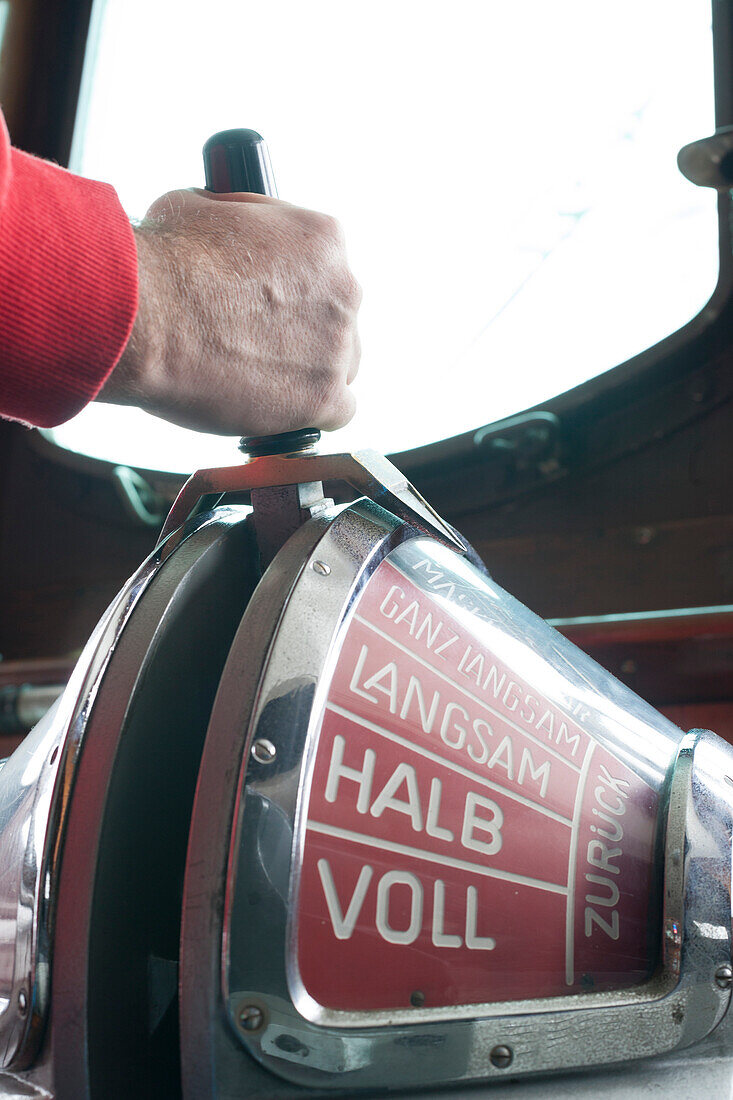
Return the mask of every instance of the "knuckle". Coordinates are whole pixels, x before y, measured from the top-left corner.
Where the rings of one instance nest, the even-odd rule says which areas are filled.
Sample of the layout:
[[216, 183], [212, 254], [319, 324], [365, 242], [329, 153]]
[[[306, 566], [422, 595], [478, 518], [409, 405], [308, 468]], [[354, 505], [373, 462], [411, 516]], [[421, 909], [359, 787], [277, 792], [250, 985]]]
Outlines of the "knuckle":
[[343, 239], [343, 233], [339, 222], [331, 215], [317, 211], [303, 210], [300, 213], [301, 220], [307, 232], [331, 244], [335, 242], [340, 243]]
[[353, 414], [353, 396], [348, 389], [343, 371], [326, 364], [312, 372], [310, 381], [309, 412], [314, 423], [328, 431], [346, 424]]
[[345, 283], [345, 298], [348, 304], [356, 311], [359, 307], [363, 298], [363, 293], [361, 285], [351, 272], [347, 271]]
[[355, 335], [355, 321], [352, 311], [345, 311], [342, 305], [336, 301], [329, 305], [329, 319], [327, 336], [329, 347], [329, 367], [338, 374], [340, 361], [351, 349]]
[[344, 239], [344, 233], [340, 222], [334, 217], [328, 214], [322, 214], [322, 232], [325, 237], [334, 242], [341, 244]]
[[343, 385], [343, 381], [340, 370], [330, 362], [320, 373], [318, 381], [317, 389], [319, 401], [323, 405], [330, 405], [339, 398]]
[[187, 196], [184, 190], [174, 190], [159, 197], [149, 206], [145, 217], [146, 221], [162, 225], [175, 220], [180, 217], [186, 203]]

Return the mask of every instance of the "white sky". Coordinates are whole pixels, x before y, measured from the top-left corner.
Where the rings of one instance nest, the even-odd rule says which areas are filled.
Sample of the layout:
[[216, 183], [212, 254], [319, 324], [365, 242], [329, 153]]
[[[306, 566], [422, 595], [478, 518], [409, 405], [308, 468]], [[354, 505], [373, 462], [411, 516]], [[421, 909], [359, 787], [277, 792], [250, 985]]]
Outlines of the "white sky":
[[[686, 182], [675, 167], [678, 147], [714, 130], [709, 0], [557, 0], [526, 0], [521, 4], [484, 0], [281, 0], [264, 4], [207, 0], [106, 0], [83, 140], [77, 146], [76, 170], [114, 183], [130, 216], [140, 217], [155, 196], [177, 186], [202, 185], [201, 146], [215, 130], [238, 126], [257, 128], [268, 141], [281, 197], [336, 214], [344, 224], [352, 266], [365, 291], [361, 319], [363, 359], [356, 390], [360, 409], [353, 425], [325, 440], [327, 449], [367, 445], [388, 451], [414, 446], [516, 413], [621, 362], [681, 326], [703, 307], [718, 277], [715, 196]], [[239, 460], [231, 441], [194, 435], [132, 411], [96, 405], [56, 434], [62, 442], [127, 464], [183, 470]]]

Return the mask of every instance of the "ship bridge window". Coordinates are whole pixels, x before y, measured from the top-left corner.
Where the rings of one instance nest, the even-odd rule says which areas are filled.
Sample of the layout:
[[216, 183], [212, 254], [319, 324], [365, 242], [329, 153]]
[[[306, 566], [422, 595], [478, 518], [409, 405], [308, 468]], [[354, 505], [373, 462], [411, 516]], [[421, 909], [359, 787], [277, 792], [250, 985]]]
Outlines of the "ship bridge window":
[[[365, 289], [361, 325], [364, 358], [356, 387], [360, 410], [353, 424], [325, 442], [332, 448], [369, 445], [391, 453], [454, 435], [542, 402], [628, 359], [682, 326], [704, 307], [716, 284], [718, 268], [715, 194], [688, 184], [675, 167], [679, 147], [714, 130], [711, 17], [708, 0], [619, 0], [612, 6], [575, 0], [484, 3], [477, 0], [274, 0], [265, 4], [188, 0], [109, 0], [97, 3], [71, 167], [114, 184], [130, 217], [142, 218], [151, 199], [171, 188], [202, 184], [201, 147], [211, 132], [240, 125], [258, 129], [268, 141], [281, 197], [338, 215], [345, 228], [352, 266]], [[96, 404], [52, 434], [64, 447], [131, 465], [180, 471], [238, 461], [233, 442], [169, 427], [140, 412]]]

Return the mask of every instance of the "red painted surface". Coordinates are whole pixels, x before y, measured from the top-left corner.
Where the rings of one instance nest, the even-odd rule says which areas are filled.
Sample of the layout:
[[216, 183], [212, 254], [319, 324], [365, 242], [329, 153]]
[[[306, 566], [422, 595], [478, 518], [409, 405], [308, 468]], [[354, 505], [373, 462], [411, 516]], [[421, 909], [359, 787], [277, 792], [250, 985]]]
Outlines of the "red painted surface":
[[451, 610], [384, 561], [363, 593], [341, 650], [327, 700], [312, 777], [297, 916], [297, 963], [305, 989], [318, 1004], [328, 1009], [373, 1010], [521, 999], [629, 986], [643, 980], [649, 970], [649, 924], [656, 795], [637, 775], [589, 737], [582, 725], [504, 663], [468, 627], [469, 618]]

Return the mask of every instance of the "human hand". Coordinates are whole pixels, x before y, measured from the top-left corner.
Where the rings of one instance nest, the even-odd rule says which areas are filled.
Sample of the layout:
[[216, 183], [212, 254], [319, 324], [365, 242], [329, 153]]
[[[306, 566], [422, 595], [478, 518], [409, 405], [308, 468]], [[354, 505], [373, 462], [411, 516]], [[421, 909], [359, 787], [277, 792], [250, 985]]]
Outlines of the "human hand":
[[184, 427], [222, 434], [267, 435], [309, 426], [332, 430], [349, 422], [356, 408], [350, 385], [357, 372], [360, 351], [355, 319], [362, 294], [347, 265], [341, 231], [334, 219], [269, 197], [251, 194], [220, 195], [194, 190], [170, 192], [156, 201], [135, 233], [138, 247], [139, 307], [130, 341], [98, 397], [101, 401], [135, 405]]

